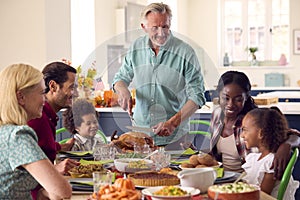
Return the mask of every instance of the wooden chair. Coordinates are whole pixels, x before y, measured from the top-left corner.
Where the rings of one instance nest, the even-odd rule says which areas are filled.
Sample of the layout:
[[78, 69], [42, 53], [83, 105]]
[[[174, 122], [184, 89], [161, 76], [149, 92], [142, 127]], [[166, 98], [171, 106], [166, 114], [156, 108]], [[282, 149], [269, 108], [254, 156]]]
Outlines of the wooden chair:
[[285, 170], [281, 180], [280, 183], [279, 189], [278, 191], [277, 200], [283, 200], [284, 195], [289, 182], [291, 176], [293, 171], [294, 166], [297, 160], [299, 153], [299, 149], [297, 148], [295, 148], [293, 153], [287, 166]]

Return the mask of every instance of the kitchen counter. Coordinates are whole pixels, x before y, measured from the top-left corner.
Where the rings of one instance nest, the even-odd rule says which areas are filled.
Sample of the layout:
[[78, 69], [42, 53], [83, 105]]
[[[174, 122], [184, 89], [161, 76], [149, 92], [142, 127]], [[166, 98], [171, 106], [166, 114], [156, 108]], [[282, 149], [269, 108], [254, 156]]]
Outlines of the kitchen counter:
[[295, 99], [298, 98], [300, 99], [300, 91], [275, 91], [271, 92], [268, 92], [261, 94], [256, 95], [259, 97], [277, 97], [282, 99], [291, 98]]
[[[276, 104], [263, 105], [259, 105], [259, 107], [267, 107], [276, 106], [281, 110], [283, 114], [290, 115], [300, 115], [300, 102], [280, 102]], [[125, 111], [120, 107], [111, 107], [107, 108], [96, 108], [96, 111], [100, 113], [127, 113], [127, 111]], [[206, 105], [196, 111], [195, 114], [211, 114], [213, 110], [214, 106], [212, 102], [207, 102]], [[296, 96], [295, 95], [300, 98], [300, 92], [298, 92], [289, 95], [294, 95], [293, 97], [295, 98]], [[268, 93], [259, 95], [260, 96], [269, 96], [266, 94]], [[273, 93], [269, 92], [271, 93], [270, 96], [272, 96], [272, 94], [278, 94], [275, 92]], [[281, 93], [280, 91], [279, 95]]]
[[[96, 111], [100, 114], [99, 119], [100, 129], [109, 137], [115, 130], [119, 134], [130, 131], [125, 127], [132, 124], [127, 112], [120, 107], [111, 107], [109, 108], [96, 108]], [[280, 102], [276, 104], [265, 105], [261, 105], [258, 107], [264, 107], [277, 106], [287, 118], [290, 127], [300, 130], [300, 123], [299, 125], [300, 117], [300, 102]], [[192, 115], [190, 119], [198, 119], [210, 121], [211, 116], [214, 106], [212, 102], [207, 102], [206, 105], [196, 111], [194, 115]], [[197, 127], [191, 127], [191, 130], [197, 129]]]

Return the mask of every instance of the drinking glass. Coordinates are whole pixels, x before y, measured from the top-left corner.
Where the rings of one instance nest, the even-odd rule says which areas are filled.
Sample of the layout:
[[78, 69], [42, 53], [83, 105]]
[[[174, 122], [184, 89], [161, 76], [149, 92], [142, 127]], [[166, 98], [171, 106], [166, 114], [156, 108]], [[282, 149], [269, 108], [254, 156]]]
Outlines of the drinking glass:
[[140, 158], [142, 158], [148, 155], [151, 151], [151, 149], [149, 145], [147, 144], [143, 145], [139, 145], [135, 144], [134, 147], [134, 151], [135, 157]]
[[101, 186], [107, 185], [111, 185], [112, 183], [112, 176], [113, 176], [112, 172], [108, 171], [107, 172], [105, 171], [100, 171], [102, 172], [97, 171], [92, 173], [93, 177], [93, 190], [96, 194], [98, 192]]
[[95, 161], [104, 160], [114, 160], [115, 158], [116, 151], [117, 151], [115, 147], [107, 145], [98, 145], [94, 147], [93, 152], [94, 159]]
[[169, 166], [171, 158], [171, 155], [169, 153], [165, 152], [166, 151], [162, 148], [161, 147], [158, 151], [158, 152], [151, 156], [151, 159], [154, 163], [156, 171], [158, 171], [165, 167]]

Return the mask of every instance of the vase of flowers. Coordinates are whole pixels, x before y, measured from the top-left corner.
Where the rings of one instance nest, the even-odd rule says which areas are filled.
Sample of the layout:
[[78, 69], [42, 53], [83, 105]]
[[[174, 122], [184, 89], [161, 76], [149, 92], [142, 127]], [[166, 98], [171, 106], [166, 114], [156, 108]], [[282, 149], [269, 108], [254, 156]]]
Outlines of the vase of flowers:
[[258, 48], [256, 47], [249, 47], [248, 49], [251, 55], [252, 60], [251, 61], [251, 65], [254, 66], [258, 65], [258, 62], [256, 58], [255, 52], [259, 51], [258, 50]]

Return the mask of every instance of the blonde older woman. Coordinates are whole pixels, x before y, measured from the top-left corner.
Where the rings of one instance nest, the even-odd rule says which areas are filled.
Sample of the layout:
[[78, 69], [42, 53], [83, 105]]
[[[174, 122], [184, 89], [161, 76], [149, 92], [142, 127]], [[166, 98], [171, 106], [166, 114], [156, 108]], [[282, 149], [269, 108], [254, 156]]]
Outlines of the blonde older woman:
[[43, 198], [47, 197], [51, 199], [57, 199], [70, 198], [72, 191], [70, 186], [63, 176], [59, 174], [47, 157], [39, 147], [37, 141], [37, 137], [34, 131], [26, 125], [29, 120], [41, 117], [45, 98], [44, 94], [45, 86], [42, 73], [30, 65], [20, 64], [14, 64], [6, 68], [0, 72], [0, 96], [1, 100], [0, 109], [0, 161], [1, 165], [0, 170], [0, 180], [1, 184], [0, 195], [0, 199], [31, 199], [30, 190], [34, 189], [39, 183], [44, 188], [39, 191], [39, 198]]

